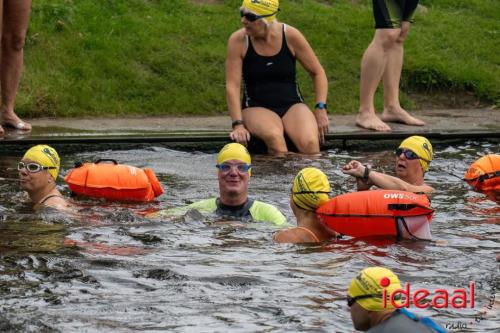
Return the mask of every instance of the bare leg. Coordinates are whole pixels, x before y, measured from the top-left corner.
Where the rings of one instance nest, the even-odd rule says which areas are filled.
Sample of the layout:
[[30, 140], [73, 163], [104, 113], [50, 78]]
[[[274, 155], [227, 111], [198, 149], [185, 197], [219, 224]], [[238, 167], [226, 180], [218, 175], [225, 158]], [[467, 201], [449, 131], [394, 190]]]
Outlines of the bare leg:
[[4, 0], [4, 6], [2, 42], [1, 68], [0, 77], [2, 101], [0, 108], [2, 124], [23, 130], [31, 130], [31, 125], [22, 121], [14, 112], [14, 105], [23, 65], [23, 51], [26, 34], [28, 26], [31, 7], [31, 0]]
[[384, 91], [384, 110], [382, 116], [382, 120], [389, 122], [398, 122], [410, 125], [420, 126], [425, 125], [425, 122], [412, 116], [400, 106], [399, 95], [399, 88], [401, 73], [403, 65], [403, 61], [404, 51], [403, 44], [409, 29], [409, 22], [403, 22], [401, 30], [401, 34], [394, 46], [388, 50], [388, 58], [385, 70], [383, 75]]
[[300, 103], [292, 106], [283, 117], [282, 119], [285, 131], [297, 148], [300, 153], [307, 154], [318, 154], [320, 150], [318, 131], [318, 126], [314, 115], [305, 104]]
[[287, 153], [287, 148], [284, 136], [284, 132], [283, 123], [280, 117], [272, 111], [268, 109], [260, 107], [252, 107], [250, 108], [244, 109], [242, 113], [245, 126], [250, 133], [264, 141], [268, 149], [268, 152], [272, 154]]
[[380, 131], [391, 131], [390, 127], [379, 119], [375, 114], [374, 97], [377, 87], [383, 75], [388, 59], [389, 49], [393, 47], [399, 34], [399, 29], [377, 29], [374, 38], [364, 53], [361, 64], [360, 93], [360, 107], [359, 112], [356, 118], [356, 125], [365, 128]]

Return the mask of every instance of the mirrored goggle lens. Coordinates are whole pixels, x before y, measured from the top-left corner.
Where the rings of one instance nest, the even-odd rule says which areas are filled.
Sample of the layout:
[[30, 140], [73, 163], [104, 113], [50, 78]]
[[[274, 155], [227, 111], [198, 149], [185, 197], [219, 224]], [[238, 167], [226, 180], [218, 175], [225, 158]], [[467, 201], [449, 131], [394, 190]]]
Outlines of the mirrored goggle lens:
[[417, 159], [421, 158], [415, 153], [413, 151], [400, 148], [397, 148], [395, 152], [396, 156], [400, 156], [403, 153], [406, 158], [410, 160]]
[[233, 166], [234, 167], [240, 172], [245, 173], [251, 168], [251, 165], [247, 164], [239, 164], [235, 165], [225, 164], [219, 164], [215, 166], [222, 172], [229, 172]]

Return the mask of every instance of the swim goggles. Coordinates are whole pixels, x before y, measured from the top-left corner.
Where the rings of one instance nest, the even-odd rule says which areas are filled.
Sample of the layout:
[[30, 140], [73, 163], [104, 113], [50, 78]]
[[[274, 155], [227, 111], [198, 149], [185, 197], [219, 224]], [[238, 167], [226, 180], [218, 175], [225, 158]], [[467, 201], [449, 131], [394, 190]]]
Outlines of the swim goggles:
[[52, 166], [49, 167], [40, 165], [40, 164], [32, 162], [29, 163], [19, 162], [17, 167], [18, 171], [20, 171], [24, 169], [24, 168], [31, 173], [35, 173], [39, 172], [43, 170], [53, 169], [57, 169], [56, 167]]
[[404, 154], [405, 158], [409, 160], [421, 159], [429, 163], [430, 161], [420, 157], [414, 152], [410, 150], [401, 148], [397, 148], [395, 151], [395, 155], [398, 156], [399, 156], [402, 154]]
[[246, 163], [231, 165], [232, 164], [223, 163], [221, 164], [217, 164], [216, 166], [220, 171], [225, 173], [230, 171], [232, 168], [236, 168], [238, 172], [243, 173], [247, 173], [252, 166], [251, 164], [244, 164]]
[[259, 19], [272, 16], [279, 12], [279, 8], [277, 11], [270, 14], [263, 15], [259, 15], [249, 12], [244, 12], [244, 11], [240, 9], [240, 17], [243, 17], [250, 22], [254, 22]]

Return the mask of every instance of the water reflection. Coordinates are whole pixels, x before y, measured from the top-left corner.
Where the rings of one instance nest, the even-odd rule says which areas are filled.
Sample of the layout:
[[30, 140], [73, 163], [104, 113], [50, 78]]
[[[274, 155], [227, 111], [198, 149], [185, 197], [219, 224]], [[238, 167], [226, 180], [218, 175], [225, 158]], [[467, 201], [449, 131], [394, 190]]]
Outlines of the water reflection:
[[[431, 203], [436, 211], [431, 227], [435, 242], [420, 242], [346, 238], [326, 244], [303, 246], [272, 243], [273, 226], [258, 223], [242, 226], [232, 221], [205, 221], [195, 214], [172, 220], [152, 221], [143, 216], [152, 210], [179, 206], [218, 194], [214, 154], [173, 151], [160, 146], [125, 150], [96, 150], [88, 152], [66, 152], [62, 158], [62, 175], [66, 173], [75, 161], [113, 158], [123, 163], [154, 168], [167, 193], [156, 202], [147, 204], [123, 204], [73, 198], [78, 214], [63, 219], [49, 212], [35, 213], [26, 202], [16, 181], [0, 181], [0, 320], [10, 332], [44, 331], [102, 331], [125, 332], [135, 331], [204, 332], [222, 331], [261, 332], [301, 331], [306, 332], [353, 332], [344, 298], [348, 282], [361, 269], [369, 265], [383, 265], [395, 271], [403, 282], [412, 282], [412, 288], [424, 287], [428, 289], [466, 287], [471, 280], [476, 282], [476, 309], [458, 310], [450, 309], [418, 311], [443, 323], [467, 320], [469, 331], [494, 332], [500, 329], [497, 311], [484, 311], [483, 320], [475, 320], [480, 310], [486, 309], [499, 284], [498, 269], [494, 254], [499, 252], [500, 213], [498, 204], [481, 193], [472, 192], [461, 179], [469, 164], [484, 153], [498, 153], [498, 146], [487, 142], [467, 142], [451, 145], [436, 145], [436, 156], [426, 180], [438, 190]], [[354, 191], [355, 183], [340, 172], [340, 167], [353, 158], [373, 164], [378, 170], [392, 171], [394, 156], [391, 150], [372, 152], [350, 146], [349, 150], [332, 149], [319, 158], [255, 156], [249, 195], [278, 206], [293, 224], [293, 215], [289, 207], [289, 192], [293, 177], [301, 168], [312, 165], [325, 171], [336, 194]], [[0, 156], [0, 177], [16, 179], [17, 172], [13, 169], [20, 156]], [[68, 188], [60, 183], [62, 193], [69, 195]], [[498, 299], [493, 306], [498, 310]]]

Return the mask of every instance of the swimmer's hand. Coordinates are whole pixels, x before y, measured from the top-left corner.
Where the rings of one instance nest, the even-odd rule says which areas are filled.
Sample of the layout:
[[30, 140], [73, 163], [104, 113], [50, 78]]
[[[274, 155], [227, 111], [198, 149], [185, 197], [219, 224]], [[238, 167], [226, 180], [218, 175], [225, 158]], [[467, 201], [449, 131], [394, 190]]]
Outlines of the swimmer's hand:
[[250, 134], [243, 124], [234, 127], [233, 131], [229, 134], [231, 140], [232, 140], [245, 146], [247, 146], [248, 143], [250, 139]]
[[320, 144], [324, 144], [325, 142], [325, 136], [329, 131], [329, 121], [326, 109], [316, 109], [314, 113], [317, 122], [319, 139]]
[[351, 161], [347, 164], [343, 166], [341, 170], [345, 174], [347, 174], [357, 178], [359, 178], [363, 177], [365, 170], [365, 166], [361, 163], [358, 161], [355, 160]]

